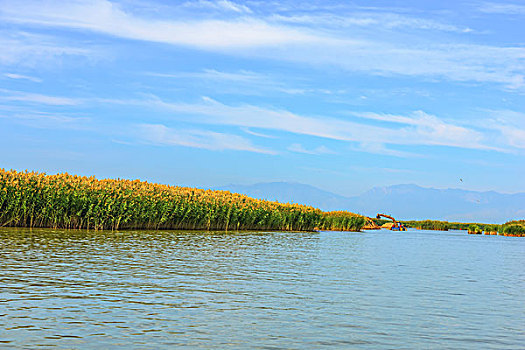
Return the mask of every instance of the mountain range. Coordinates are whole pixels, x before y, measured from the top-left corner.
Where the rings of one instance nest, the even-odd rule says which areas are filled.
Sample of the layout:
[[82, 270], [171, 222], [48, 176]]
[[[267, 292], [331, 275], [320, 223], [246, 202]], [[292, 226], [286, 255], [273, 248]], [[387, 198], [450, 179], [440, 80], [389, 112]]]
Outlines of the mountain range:
[[491, 191], [485, 192], [471, 191], [459, 189], [442, 189], [426, 188], [411, 184], [407, 184], [382, 187], [376, 187], [358, 196], [346, 197], [305, 184], [285, 182], [272, 182], [249, 185], [229, 185], [216, 188], [247, 195], [251, 197], [282, 202], [296, 203], [310, 205], [327, 211], [338, 210], [346, 210], [369, 216], [374, 216], [378, 213], [390, 214], [399, 220], [422, 220], [429, 219], [462, 222], [503, 223], [510, 220], [525, 218], [525, 193], [507, 194]]

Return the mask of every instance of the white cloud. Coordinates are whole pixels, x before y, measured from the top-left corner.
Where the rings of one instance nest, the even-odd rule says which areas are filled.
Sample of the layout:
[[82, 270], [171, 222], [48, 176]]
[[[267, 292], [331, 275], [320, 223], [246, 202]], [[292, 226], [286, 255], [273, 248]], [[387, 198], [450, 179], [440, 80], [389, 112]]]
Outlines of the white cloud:
[[[303, 63], [308, 65], [335, 66], [350, 71], [365, 72], [369, 74], [419, 76], [457, 81], [467, 81], [497, 83], [513, 89], [524, 87], [525, 47], [501, 47], [486, 45], [465, 44], [436, 40], [428, 41], [427, 36], [407, 35], [391, 30], [387, 39], [372, 31], [357, 32], [339, 25], [327, 29], [314, 26], [303, 26], [271, 20], [251, 14], [228, 20], [201, 20], [194, 18], [181, 18], [169, 20], [161, 20], [142, 17], [105, 0], [77, 1], [67, 2], [46, 1], [44, 6], [40, 1], [3, 2], [0, 6], [2, 12], [1, 17], [4, 21], [93, 31], [117, 37], [185, 46], [241, 56]], [[442, 25], [422, 19], [407, 20], [398, 15], [390, 21], [390, 28], [415, 27], [428, 27], [443, 30]]]
[[42, 80], [38, 78], [30, 76], [13, 73], [4, 73], [4, 76], [11, 79], [22, 80], [28, 80], [30, 81], [39, 83], [43, 81]]
[[174, 112], [173, 118], [181, 118], [185, 120], [190, 116], [192, 122], [208, 124], [226, 125], [282, 131], [336, 140], [354, 142], [373, 145], [391, 144], [396, 145], [428, 145], [503, 151], [502, 149], [488, 144], [481, 132], [446, 122], [434, 116], [418, 111], [409, 116], [394, 116], [368, 113], [365, 118], [379, 120], [388, 119], [402, 125], [392, 127], [371, 125], [350, 120], [325, 117], [302, 116], [285, 110], [269, 109], [251, 105], [232, 106], [226, 105], [209, 98], [204, 98], [202, 103], [193, 104], [177, 103], [168, 103], [154, 96], [150, 100], [134, 102], [150, 108], [156, 106]]
[[[321, 94], [328, 95], [345, 93], [347, 91], [341, 90], [337, 90], [333, 91], [328, 89], [315, 88], [299, 85], [301, 87], [290, 87], [286, 82], [284, 77], [279, 78], [251, 71], [242, 70], [229, 72], [212, 69], [205, 69], [198, 72], [158, 73], [154, 72], [148, 72], [143, 74], [150, 76], [163, 78], [184, 79], [193, 79], [200, 80], [208, 86], [213, 82], [220, 84], [221, 92], [225, 93], [229, 93], [233, 92], [239, 95], [261, 95], [267, 93], [267, 91], [283, 93], [292, 95]], [[226, 86], [224, 82], [230, 83]]]
[[78, 104], [82, 102], [80, 100], [66, 97], [54, 96], [39, 94], [8, 90], [0, 89], [0, 93], [1, 92], [7, 95], [0, 96], [0, 100], [9, 101], [13, 101], [34, 103], [50, 105], [61, 106], [70, 106]]
[[[37, 66], [41, 67], [50, 64], [55, 65], [60, 64], [63, 58], [84, 56], [90, 59], [98, 58], [100, 55], [92, 50], [84, 47], [81, 48], [62, 43], [52, 37], [44, 35], [39, 35], [23, 32], [10, 33], [5, 31], [0, 31], [0, 64], [16, 66], [27, 66], [32, 67]], [[3, 17], [0, 10], [0, 18]]]
[[296, 42], [312, 41], [315, 37], [289, 27], [274, 25], [252, 18], [244, 18], [230, 21], [220, 20], [180, 20], [176, 21], [156, 20], [141, 18], [123, 10], [117, 5], [105, 0], [59, 2], [47, 1], [44, 6], [41, 1], [29, 1], [21, 3], [4, 4], [1, 8], [3, 13], [2, 19], [12, 22], [27, 23], [59, 27], [64, 27], [89, 30], [124, 38], [212, 49], [216, 49], [265, 46]]
[[0, 114], [0, 118], [5, 118], [30, 127], [37, 128], [41, 128], [54, 129], [58, 128], [73, 129], [86, 129], [91, 118], [81, 117], [73, 117], [66, 115], [54, 113], [49, 113], [38, 111], [23, 111], [19, 112], [6, 114]]
[[183, 4], [184, 7], [195, 8], [200, 8], [230, 11], [238, 13], [252, 13], [252, 10], [248, 6], [231, 1], [225, 0], [210, 1], [208, 0], [198, 0], [196, 1], [189, 1]]
[[420, 173], [423, 171], [416, 171], [408, 169], [391, 168], [385, 167], [366, 167], [353, 165], [349, 168], [356, 171], [372, 173], [383, 172], [395, 174], [395, 173], [406, 174], [420, 172]]
[[184, 78], [209, 80], [228, 81], [242, 83], [253, 83], [262, 84], [260, 83], [268, 84], [274, 82], [269, 77], [259, 73], [243, 70], [232, 72], [219, 71], [214, 69], [204, 69], [203, 71], [197, 72], [160, 73], [150, 72], [144, 74], [151, 76], [166, 78], [173, 78], [177, 79]]
[[143, 140], [154, 144], [176, 146], [180, 146], [218, 151], [231, 150], [252, 152], [266, 154], [276, 154], [275, 152], [254, 146], [249, 140], [234, 134], [219, 133], [205, 130], [189, 129], [185, 130], [170, 128], [160, 124], [142, 124], [137, 126], [138, 128], [137, 136]]
[[297, 45], [289, 45], [271, 53], [260, 53], [269, 59], [277, 56], [284, 60], [319, 65], [330, 65], [337, 66], [349, 71], [355, 71], [384, 76], [399, 75], [435, 78], [442, 78], [453, 81], [466, 81], [498, 83], [513, 89], [524, 87], [525, 67], [525, 47], [499, 47], [483, 45], [465, 44], [430, 44], [408, 45], [371, 41], [361, 41], [337, 40], [333, 39], [320, 44], [313, 54], [314, 48]]
[[253, 131], [248, 128], [240, 128], [246, 133], [255, 136], [265, 138], [275, 139], [277, 137], [269, 135]]
[[295, 143], [288, 147], [288, 150], [293, 152], [314, 155], [336, 154], [337, 153], [333, 151], [325, 146], [320, 146], [316, 148], [312, 149], [308, 149], [304, 148], [301, 144]]
[[525, 129], [516, 129], [515, 127], [507, 125], [501, 125], [496, 127], [502, 134], [506, 138], [508, 143], [512, 146], [518, 148], [525, 149]]
[[[144, 100], [79, 99], [30, 93], [0, 89], [6, 95], [0, 96], [0, 100], [41, 104], [55, 106], [74, 106], [89, 103], [135, 105], [150, 109], [156, 107], [173, 113], [171, 119], [200, 124], [237, 126], [247, 134], [265, 138], [276, 138], [266, 134], [250, 130], [251, 128], [259, 130], [272, 130], [354, 143], [353, 150], [403, 157], [412, 157], [412, 153], [389, 149], [384, 145], [416, 145], [441, 146], [507, 152], [514, 148], [524, 148], [525, 117], [522, 113], [507, 111], [492, 111], [492, 119], [483, 119], [472, 127], [458, 125], [419, 110], [407, 115], [347, 112], [347, 115], [355, 117], [346, 119], [322, 116], [307, 116], [296, 114], [286, 110], [272, 109], [246, 104], [236, 106], [226, 105], [208, 97], [203, 97], [201, 103], [178, 103], [166, 102], [153, 95]], [[201, 147], [210, 149], [221, 140], [219, 133], [199, 134], [189, 132], [195, 140], [199, 137], [206, 146]], [[294, 152], [316, 154], [326, 154], [334, 152], [324, 147], [309, 150], [299, 144], [293, 144], [288, 149]], [[239, 136], [229, 135], [232, 147], [256, 150], [255, 146], [243, 142], [249, 140]], [[360, 118], [385, 124], [359, 122]], [[492, 141], [495, 129], [498, 133], [496, 142]], [[183, 138], [180, 134], [178, 139], [189, 142], [192, 138]], [[206, 137], [216, 143], [206, 143]], [[229, 149], [227, 145], [216, 149]], [[272, 152], [260, 149], [263, 153]]]
[[414, 153], [400, 151], [387, 148], [383, 143], [375, 141], [369, 142], [371, 141], [362, 141], [357, 146], [351, 147], [352, 150], [357, 151], [380, 155], [386, 156], [390, 156], [404, 158], [411, 158], [418, 157], [420, 156]]
[[478, 10], [485, 13], [501, 14], [510, 15], [525, 15], [525, 5], [521, 5], [508, 3], [485, 3], [478, 7]]
[[483, 134], [468, 128], [448, 123], [434, 116], [421, 111], [417, 111], [408, 116], [393, 115], [389, 114], [365, 113], [353, 113], [354, 115], [369, 119], [407, 125], [415, 127], [419, 138], [427, 139], [428, 144], [469, 148], [464, 144], [472, 143], [476, 145], [481, 145], [483, 141]]
[[471, 28], [453, 25], [426, 18], [420, 18], [389, 12], [373, 12], [353, 11], [349, 13], [338, 14], [334, 13], [325, 13], [285, 15], [274, 15], [269, 18], [276, 22], [321, 26], [331, 28], [366, 27], [373, 27], [376, 29], [409, 29], [428, 30], [463, 33], [469, 33], [473, 31]]
[[525, 149], [525, 113], [508, 110], [493, 110], [491, 111], [487, 111], [491, 117], [482, 120], [478, 122], [484, 127], [490, 130], [495, 130], [499, 131], [499, 135], [495, 135], [494, 138], [499, 142], [505, 143], [513, 147], [521, 149]]

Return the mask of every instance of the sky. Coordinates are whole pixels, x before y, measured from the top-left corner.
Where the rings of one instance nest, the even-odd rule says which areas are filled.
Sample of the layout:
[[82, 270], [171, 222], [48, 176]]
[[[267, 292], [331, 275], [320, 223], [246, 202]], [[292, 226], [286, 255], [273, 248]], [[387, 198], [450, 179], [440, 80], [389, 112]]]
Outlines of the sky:
[[376, 186], [399, 184], [511, 193], [525, 192], [525, 1], [505, 1], [374, 1], [270, 1], [196, 0], [181, 1], [103, 0], [44, 1], [0, 0], [0, 168], [135, 179], [205, 188], [234, 184], [282, 181], [304, 183], [344, 195], [356, 195]]

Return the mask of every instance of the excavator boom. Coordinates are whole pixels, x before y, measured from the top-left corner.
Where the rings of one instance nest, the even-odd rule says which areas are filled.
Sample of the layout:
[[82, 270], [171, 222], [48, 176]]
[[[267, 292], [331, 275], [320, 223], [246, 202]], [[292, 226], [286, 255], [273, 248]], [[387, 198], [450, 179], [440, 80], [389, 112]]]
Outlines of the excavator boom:
[[379, 219], [382, 217], [383, 217], [387, 218], [391, 220], [395, 223], [396, 223], [396, 220], [391, 216], [384, 214], [377, 214], [376, 218]]
[[402, 224], [397, 222], [392, 216], [380, 213], [376, 215], [376, 218], [379, 219], [382, 217], [392, 220], [392, 223], [389, 229], [392, 230], [406, 231], [406, 227]]

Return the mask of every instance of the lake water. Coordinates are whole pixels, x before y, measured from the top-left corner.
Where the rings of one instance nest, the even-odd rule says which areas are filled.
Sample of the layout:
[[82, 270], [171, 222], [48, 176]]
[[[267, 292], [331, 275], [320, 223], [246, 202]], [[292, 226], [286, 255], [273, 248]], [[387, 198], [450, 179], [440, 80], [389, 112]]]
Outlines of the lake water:
[[294, 349], [346, 348], [525, 349], [525, 238], [468, 235], [464, 232], [410, 231], [406, 232], [370, 231], [364, 233], [334, 232], [304, 233], [239, 233], [235, 234], [188, 232], [73, 232], [50, 230], [0, 229], [0, 349], [72, 348], [127, 349], [217, 348]]

